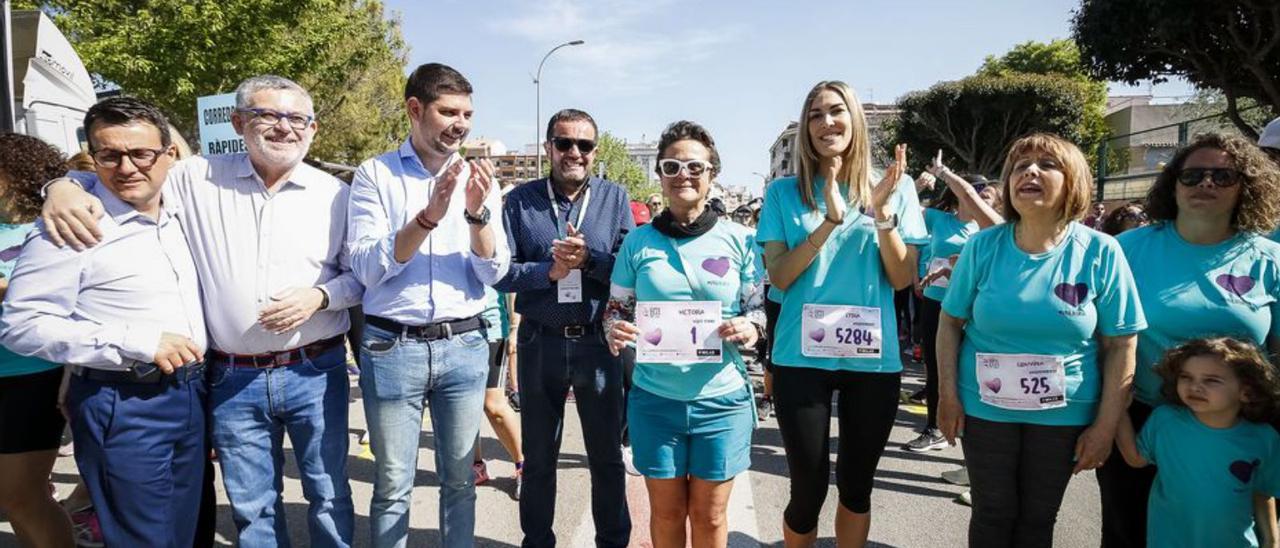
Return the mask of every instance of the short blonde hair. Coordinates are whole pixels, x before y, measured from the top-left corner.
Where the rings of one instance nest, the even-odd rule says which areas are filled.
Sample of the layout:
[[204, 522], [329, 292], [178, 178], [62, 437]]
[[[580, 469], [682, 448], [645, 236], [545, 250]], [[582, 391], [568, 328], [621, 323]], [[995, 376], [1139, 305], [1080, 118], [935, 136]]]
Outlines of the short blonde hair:
[[1064, 177], [1065, 195], [1059, 215], [1059, 220], [1078, 221], [1084, 218], [1092, 200], [1093, 180], [1088, 163], [1084, 155], [1076, 145], [1056, 135], [1048, 133], [1035, 133], [1018, 139], [1011, 145], [1005, 159], [1000, 182], [1004, 185], [1003, 200], [1003, 215], [1008, 222], [1014, 222], [1020, 219], [1021, 215], [1013, 206], [1012, 197], [1014, 193], [1011, 178], [1016, 163], [1026, 156], [1038, 153], [1047, 154], [1057, 160]]
[[848, 109], [852, 122], [850, 143], [843, 155], [843, 161], [837, 179], [849, 183], [847, 201], [865, 207], [870, 205], [871, 196], [870, 167], [870, 140], [863, 108], [852, 88], [842, 81], [823, 81], [816, 84], [808, 93], [803, 103], [796, 134], [797, 179], [799, 193], [804, 204], [810, 211], [816, 211], [817, 203], [812, 188], [813, 181], [818, 174], [820, 159], [814, 147], [808, 131], [809, 110], [817, 95], [824, 91], [832, 91], [841, 97]]

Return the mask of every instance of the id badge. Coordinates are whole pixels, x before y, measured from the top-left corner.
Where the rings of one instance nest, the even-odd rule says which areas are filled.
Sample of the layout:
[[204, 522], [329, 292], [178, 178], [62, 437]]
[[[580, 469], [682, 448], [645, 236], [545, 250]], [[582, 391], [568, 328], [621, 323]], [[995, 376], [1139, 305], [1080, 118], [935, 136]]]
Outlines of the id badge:
[[1002, 409], [1032, 411], [1060, 408], [1067, 406], [1065, 398], [1065, 367], [1062, 357], [1050, 355], [983, 353], [976, 353], [975, 365], [980, 398], [982, 402]]
[[[952, 268], [949, 258], [945, 257], [934, 258], [929, 262], [927, 270], [928, 274], [932, 274], [940, 270]], [[949, 275], [936, 277], [930, 282], [930, 287], [949, 288]]]
[[723, 342], [719, 335], [719, 326], [722, 322], [721, 313], [722, 304], [717, 301], [648, 301], [636, 303], [636, 326], [642, 332], [637, 344], [637, 362], [667, 364], [704, 363], [721, 363], [723, 359]]
[[865, 358], [878, 359], [882, 357], [882, 329], [880, 308], [864, 306], [804, 304], [800, 331], [802, 356], [817, 358]]
[[573, 269], [563, 278], [557, 282], [557, 289], [558, 303], [564, 304], [569, 303], [582, 303], [582, 290], [583, 282], [581, 269]]

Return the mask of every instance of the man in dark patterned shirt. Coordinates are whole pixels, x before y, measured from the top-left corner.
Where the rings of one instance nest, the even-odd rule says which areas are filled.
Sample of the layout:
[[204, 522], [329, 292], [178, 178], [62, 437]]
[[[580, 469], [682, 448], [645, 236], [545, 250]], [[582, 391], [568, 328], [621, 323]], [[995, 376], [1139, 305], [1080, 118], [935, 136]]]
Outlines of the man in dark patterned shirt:
[[635, 227], [625, 189], [612, 182], [591, 176], [598, 134], [595, 122], [586, 112], [568, 109], [556, 113], [549, 121], [544, 146], [551, 161], [551, 177], [524, 183], [509, 194], [502, 212], [512, 258], [509, 273], [493, 286], [500, 291], [516, 294], [516, 311], [523, 316], [517, 337], [523, 442], [525, 457], [520, 513], [524, 547], [550, 547], [556, 544], [553, 526], [556, 488], [556, 471], [567, 392], [572, 388], [578, 407], [591, 474], [593, 514], [597, 547], [627, 546], [631, 527], [625, 492], [625, 477], [620, 444], [624, 405], [622, 362], [608, 351], [600, 321], [608, 299], [610, 278], [615, 256], [626, 234]]

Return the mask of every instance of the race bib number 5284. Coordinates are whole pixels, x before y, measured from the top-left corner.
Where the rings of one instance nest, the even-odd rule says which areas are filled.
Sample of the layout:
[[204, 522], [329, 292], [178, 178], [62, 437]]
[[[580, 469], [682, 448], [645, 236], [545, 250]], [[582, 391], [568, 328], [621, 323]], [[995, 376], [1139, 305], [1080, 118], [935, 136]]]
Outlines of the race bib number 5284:
[[822, 358], [872, 358], [877, 359], [882, 357], [882, 333], [880, 309], [875, 307], [866, 307], [846, 305], [831, 305], [805, 304], [802, 312], [801, 339], [801, 350], [803, 356]]

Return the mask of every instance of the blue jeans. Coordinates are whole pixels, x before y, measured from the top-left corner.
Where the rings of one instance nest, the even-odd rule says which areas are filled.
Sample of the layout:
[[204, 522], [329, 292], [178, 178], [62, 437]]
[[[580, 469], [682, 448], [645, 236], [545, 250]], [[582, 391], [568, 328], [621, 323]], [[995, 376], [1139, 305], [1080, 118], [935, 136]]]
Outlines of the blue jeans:
[[624, 407], [622, 361], [610, 354], [599, 333], [576, 339], [567, 339], [557, 335], [540, 333], [536, 325], [530, 323], [518, 333], [518, 373], [520, 390], [522, 439], [525, 462], [523, 469], [523, 487], [519, 504], [524, 547], [549, 547], [557, 545], [553, 529], [556, 491], [556, 468], [561, 446], [566, 396], [569, 388], [573, 389], [582, 427], [591, 481], [592, 513], [597, 532], [595, 542], [598, 547], [625, 547], [629, 542], [631, 526], [625, 491], [625, 472], [621, 455], [622, 423]]
[[488, 345], [484, 330], [472, 331], [444, 339], [424, 341], [366, 324], [360, 351], [362, 362], [360, 382], [376, 470], [371, 509], [372, 544], [376, 547], [404, 547], [407, 539], [411, 498], [417, 466], [424, 408], [430, 406], [437, 475], [440, 483], [439, 520], [444, 547], [468, 547], [474, 544], [475, 510], [475, 485], [471, 468], [476, 438], [480, 428], [488, 366]]
[[309, 546], [350, 546], [353, 538], [354, 511], [346, 469], [348, 449], [348, 405], [349, 387], [345, 365], [345, 348], [338, 347], [288, 367], [262, 370], [215, 365], [211, 371], [212, 435], [238, 535], [238, 545], [252, 548], [290, 545], [283, 503], [284, 435], [289, 435], [297, 462], [304, 496], [308, 503]]
[[68, 387], [67, 400], [75, 446], [75, 460], [96, 510], [104, 539], [108, 546], [144, 546], [184, 548], [193, 544], [203, 484], [203, 468], [207, 453], [205, 434], [205, 400], [207, 392], [204, 380], [199, 378], [187, 382], [154, 384], [105, 383], [72, 376]]

